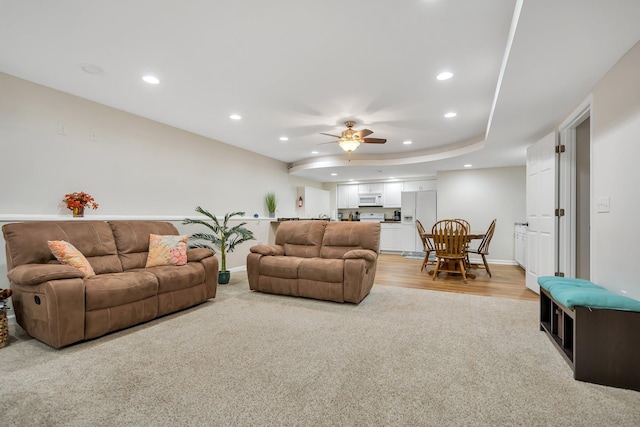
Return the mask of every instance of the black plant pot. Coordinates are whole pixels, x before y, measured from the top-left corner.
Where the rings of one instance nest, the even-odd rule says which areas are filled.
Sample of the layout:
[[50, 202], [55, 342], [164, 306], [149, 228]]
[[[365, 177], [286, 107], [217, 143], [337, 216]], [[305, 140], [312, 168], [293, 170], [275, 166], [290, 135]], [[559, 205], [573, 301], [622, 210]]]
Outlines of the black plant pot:
[[219, 271], [218, 276], [218, 284], [228, 284], [230, 280], [230, 271]]

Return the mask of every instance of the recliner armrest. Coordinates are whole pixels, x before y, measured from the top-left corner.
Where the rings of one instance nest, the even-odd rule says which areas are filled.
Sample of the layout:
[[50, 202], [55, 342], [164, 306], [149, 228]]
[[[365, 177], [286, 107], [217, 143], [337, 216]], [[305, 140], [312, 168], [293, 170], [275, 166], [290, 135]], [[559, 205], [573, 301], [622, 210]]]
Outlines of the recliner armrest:
[[196, 262], [201, 261], [206, 258], [213, 256], [215, 253], [213, 250], [205, 248], [191, 248], [187, 250], [187, 262]]
[[371, 262], [375, 262], [377, 258], [377, 254], [375, 251], [367, 249], [356, 249], [348, 251], [344, 254], [343, 259], [364, 259]]
[[45, 282], [52, 280], [79, 278], [84, 278], [84, 273], [80, 270], [69, 265], [53, 264], [22, 264], [8, 271], [7, 276], [10, 281], [19, 285], [30, 286], [38, 285]]
[[250, 248], [251, 253], [256, 253], [267, 256], [281, 256], [285, 255], [284, 247], [279, 245], [255, 245]]

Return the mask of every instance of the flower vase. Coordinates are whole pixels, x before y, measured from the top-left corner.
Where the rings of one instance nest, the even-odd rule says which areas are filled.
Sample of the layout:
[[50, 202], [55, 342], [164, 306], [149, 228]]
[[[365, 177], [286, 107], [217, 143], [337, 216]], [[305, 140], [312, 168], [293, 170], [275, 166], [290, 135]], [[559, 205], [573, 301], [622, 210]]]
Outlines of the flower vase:
[[83, 217], [84, 215], [84, 207], [74, 207], [73, 210], [73, 217]]

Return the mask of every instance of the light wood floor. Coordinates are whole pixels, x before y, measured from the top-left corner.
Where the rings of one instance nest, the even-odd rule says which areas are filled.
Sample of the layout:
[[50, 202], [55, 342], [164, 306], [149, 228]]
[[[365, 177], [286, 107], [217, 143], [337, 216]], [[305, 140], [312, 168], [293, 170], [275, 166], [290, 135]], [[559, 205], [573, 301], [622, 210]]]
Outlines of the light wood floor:
[[[518, 266], [490, 264], [492, 275], [490, 278], [484, 269], [479, 269], [471, 271], [476, 275], [476, 279], [468, 279], [466, 285], [463, 281], [461, 276], [444, 273], [439, 274], [438, 278], [434, 281], [425, 268], [421, 273], [420, 269], [422, 260], [406, 258], [400, 255], [386, 254], [380, 254], [375, 279], [376, 284], [433, 290], [440, 291], [509, 298], [522, 300], [539, 301], [539, 296], [525, 286], [525, 274], [523, 269]], [[428, 270], [433, 270], [433, 266], [429, 265]]]

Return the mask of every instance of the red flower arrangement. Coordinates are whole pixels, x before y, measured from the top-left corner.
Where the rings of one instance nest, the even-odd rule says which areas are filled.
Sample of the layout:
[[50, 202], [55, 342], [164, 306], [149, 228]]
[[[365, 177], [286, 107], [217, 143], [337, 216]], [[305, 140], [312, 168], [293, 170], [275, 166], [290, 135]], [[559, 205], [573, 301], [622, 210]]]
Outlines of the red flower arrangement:
[[88, 205], [93, 209], [97, 209], [99, 205], [97, 204], [92, 196], [86, 193], [82, 192], [75, 192], [70, 194], [66, 194], [63, 200], [69, 210], [75, 210], [73, 209], [83, 208]]

